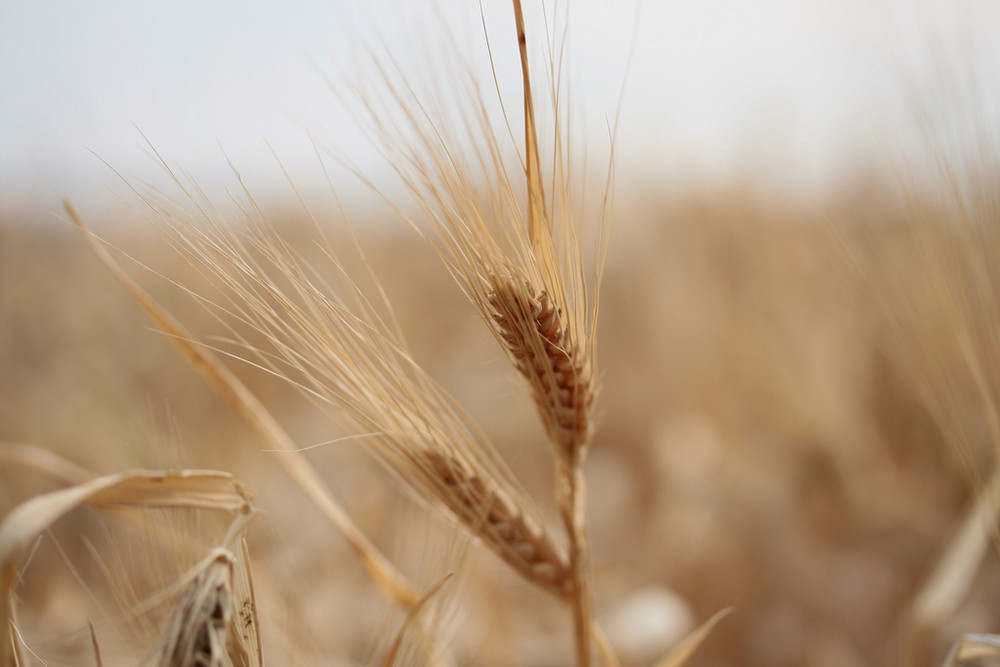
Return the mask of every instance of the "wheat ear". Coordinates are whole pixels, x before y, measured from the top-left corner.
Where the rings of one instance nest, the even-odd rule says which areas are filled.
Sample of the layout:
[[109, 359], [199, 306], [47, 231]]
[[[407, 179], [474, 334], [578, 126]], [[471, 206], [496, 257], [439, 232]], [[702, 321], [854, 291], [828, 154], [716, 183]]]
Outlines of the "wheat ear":
[[431, 473], [439, 499], [475, 534], [479, 535], [503, 560], [526, 579], [566, 599], [573, 594], [573, 582], [569, 570], [540, 527], [529, 518], [524, 516], [513, 501], [502, 491], [458, 460], [427, 449], [422, 455]]
[[[521, 2], [514, 0], [513, 5], [523, 90], [524, 145], [519, 166], [526, 193], [525, 203], [503, 158], [508, 149], [485, 111], [488, 107], [475, 80], [459, 73], [455, 80], [467, 82], [469, 96], [455, 98], [464, 116], [456, 123], [430, 116], [423, 99], [405, 82], [394, 81], [381, 67], [387, 100], [370, 93], [362, 98], [371, 136], [382, 147], [398, 176], [414, 195], [424, 218], [432, 223], [437, 237], [430, 242], [529, 386], [556, 456], [556, 497], [568, 536], [569, 597], [564, 597], [573, 607], [577, 664], [591, 664], [591, 617], [583, 479], [581, 471], [593, 429], [593, 408], [596, 392], [593, 334], [597, 311], [597, 292], [603, 248], [599, 249], [593, 280], [587, 280], [569, 190], [569, 158], [560, 130], [558, 86], [553, 82], [551, 101], [556, 128], [553, 156], [552, 192], [545, 191]], [[424, 234], [416, 220], [400, 211], [419, 233]], [[386, 107], [401, 113], [396, 117], [385, 112]]]
[[569, 537], [572, 596], [578, 665], [590, 665], [591, 618], [583, 477], [581, 468], [591, 433], [590, 411], [594, 396], [594, 386], [587, 362], [562, 321], [560, 309], [554, 305], [545, 290], [534, 293], [530, 284], [508, 281], [496, 281], [488, 299], [495, 310], [493, 317], [501, 340], [506, 344], [509, 355], [517, 369], [528, 382], [549, 438], [556, 450], [557, 472], [557, 498], [561, 515]]

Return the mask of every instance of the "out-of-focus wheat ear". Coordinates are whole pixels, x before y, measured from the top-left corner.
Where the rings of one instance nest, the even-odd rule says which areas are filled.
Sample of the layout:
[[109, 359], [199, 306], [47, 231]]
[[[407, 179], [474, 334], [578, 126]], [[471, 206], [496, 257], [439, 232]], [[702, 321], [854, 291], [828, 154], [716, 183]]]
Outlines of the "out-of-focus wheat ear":
[[260, 437], [281, 453], [276, 458], [278, 465], [319, 509], [345, 538], [378, 588], [386, 595], [404, 607], [411, 607], [419, 598], [416, 590], [385, 556], [365, 536], [321, 481], [309, 462], [297, 449], [292, 439], [242, 382], [219, 362], [211, 352], [193, 343], [194, 337], [141, 288], [122, 268], [90, 232], [69, 202], [64, 202], [67, 213], [101, 261], [156, 324], [213, 387]]
[[174, 608], [167, 623], [157, 667], [221, 667], [229, 664], [229, 633], [233, 618], [233, 606], [232, 583], [235, 558], [229, 550], [220, 547], [215, 549], [201, 564], [194, 579], [186, 588]]
[[573, 580], [568, 565], [552, 544], [544, 531], [521, 512], [514, 503], [498, 488], [456, 459], [438, 451], [423, 450], [414, 463], [427, 469], [432, 479], [437, 481], [431, 488], [452, 513], [502, 559], [524, 578], [564, 599], [569, 599], [573, 593]]
[[562, 311], [545, 289], [536, 291], [531, 284], [493, 276], [493, 288], [487, 298], [494, 311], [493, 318], [500, 337], [504, 341], [517, 369], [527, 380], [549, 437], [558, 450], [558, 456], [576, 467], [581, 463], [592, 433], [591, 412], [595, 391], [589, 360], [581, 351], [562, 318]]

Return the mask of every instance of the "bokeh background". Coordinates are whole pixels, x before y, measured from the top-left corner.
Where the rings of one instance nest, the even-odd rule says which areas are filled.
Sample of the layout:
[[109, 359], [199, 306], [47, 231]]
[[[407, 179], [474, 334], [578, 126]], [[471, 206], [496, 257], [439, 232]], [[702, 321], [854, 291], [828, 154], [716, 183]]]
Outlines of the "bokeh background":
[[[733, 607], [691, 663], [697, 665], [805, 665], [938, 664], [961, 632], [1000, 632], [1000, 565], [990, 551], [957, 608], [927, 636], [913, 637], [912, 606], [993, 466], [988, 424], [994, 406], [976, 399], [962, 332], [986, 333], [972, 365], [993, 377], [990, 317], [959, 317], [940, 294], [964, 284], [966, 264], [934, 249], [979, 247], [991, 277], [994, 236], [964, 236], [971, 201], [995, 221], [997, 124], [1000, 9], [988, 2], [717, 2], [572, 3], [567, 18], [569, 97], [581, 172], [603, 174], [615, 121], [615, 204], [598, 336], [601, 420], [587, 469], [597, 611], [629, 664], [646, 665], [684, 633], [722, 608]], [[482, 24], [491, 38], [500, 89], [517, 101], [518, 74], [507, 2], [406, 3], [382, 0], [366, 3], [0, 3], [0, 439], [49, 447], [95, 472], [180, 465], [231, 470], [246, 482], [264, 511], [250, 533], [265, 645], [273, 664], [365, 664], [376, 661], [401, 622], [374, 590], [343, 543], [269, 461], [269, 455], [131, 302], [60, 214], [67, 196], [102, 235], [137, 261], [128, 268], [166, 307], [206, 340], [225, 331], [172, 280], [205, 294], [212, 289], [137, 210], [128, 183], [148, 183], [178, 197], [152, 150], [195, 180], [223, 208], [239, 177], [298, 251], [322, 265], [282, 167], [341, 242], [346, 233], [316, 153], [344, 158], [394, 200], [403, 197], [379, 153], [358, 130], [348, 85], [372, 52], [396, 60], [421, 84], [448, 90], [432, 68], [438, 54], [456, 49], [491, 90]], [[336, 160], [325, 160], [330, 178], [421, 362], [482, 424], [553, 527], [552, 472], [529, 401], [485, 330], [425, 243]], [[357, 443], [312, 449], [309, 455], [364, 530], [417, 580], [428, 586], [452, 566], [464, 576], [441, 604], [440, 626], [460, 664], [561, 665], [570, 662], [568, 614], [458, 537], [396, 485]], [[157, 632], [157, 616], [121, 621], [128, 605], [171, 581], [219, 535], [185, 517], [190, 544], [164, 555], [96, 512], [82, 511], [40, 540], [18, 593], [23, 630], [47, 665], [78, 664], [94, 623], [110, 664], [133, 664]], [[337, 437], [327, 418], [281, 381], [232, 365], [304, 447]], [[55, 483], [11, 467], [0, 470], [0, 507], [4, 511]], [[529, 34], [546, 13], [528, 7]], [[899, 335], [905, 321], [921, 344]]]

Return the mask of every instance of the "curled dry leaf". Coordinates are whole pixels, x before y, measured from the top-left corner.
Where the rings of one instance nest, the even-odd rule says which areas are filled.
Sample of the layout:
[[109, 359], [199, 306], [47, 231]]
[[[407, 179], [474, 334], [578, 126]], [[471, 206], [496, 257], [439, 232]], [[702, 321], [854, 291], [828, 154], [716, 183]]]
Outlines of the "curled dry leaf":
[[20, 560], [33, 539], [69, 512], [84, 504], [126, 507], [182, 507], [233, 512], [250, 512], [250, 496], [230, 474], [216, 471], [183, 470], [170, 472], [154, 471], [134, 471], [102, 476], [74, 486], [34, 497], [14, 508], [0, 524], [0, 624], [11, 638], [0, 647], [0, 664], [11, 664], [16, 645], [11, 624], [13, 588]]
[[968, 661], [984, 658], [1000, 656], [1000, 635], [992, 634], [971, 634], [964, 635], [956, 642], [944, 663], [945, 667], [954, 667]]

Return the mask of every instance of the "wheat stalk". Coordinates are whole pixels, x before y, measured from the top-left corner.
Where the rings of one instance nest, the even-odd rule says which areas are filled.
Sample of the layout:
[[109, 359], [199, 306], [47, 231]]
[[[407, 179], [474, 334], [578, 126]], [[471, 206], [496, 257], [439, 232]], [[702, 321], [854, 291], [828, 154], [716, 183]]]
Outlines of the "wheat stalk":
[[[577, 224], [571, 212], [569, 160], [561, 129], [559, 90], [553, 81], [551, 103], [555, 123], [553, 191], [545, 193], [536, 109], [532, 95], [525, 27], [520, 0], [514, 0], [513, 6], [522, 77], [524, 144], [519, 154], [527, 201], [521, 206], [514, 179], [503, 161], [504, 148], [485, 111], [487, 106], [474, 80], [469, 82], [465, 114], [456, 125], [429, 116], [422, 98], [410, 87], [383, 72], [387, 100], [370, 93], [363, 98], [371, 134], [382, 147], [399, 177], [414, 195], [424, 217], [436, 228], [435, 249], [528, 385], [556, 455], [556, 495], [569, 543], [569, 562], [578, 665], [590, 664], [591, 620], [583, 465], [593, 429], [593, 406], [596, 393], [594, 331], [598, 309], [597, 287], [603, 256], [603, 234], [592, 278], [586, 277]], [[387, 103], [403, 120], [391, 118], [384, 113]], [[408, 218], [418, 231], [422, 228], [414, 218]]]

